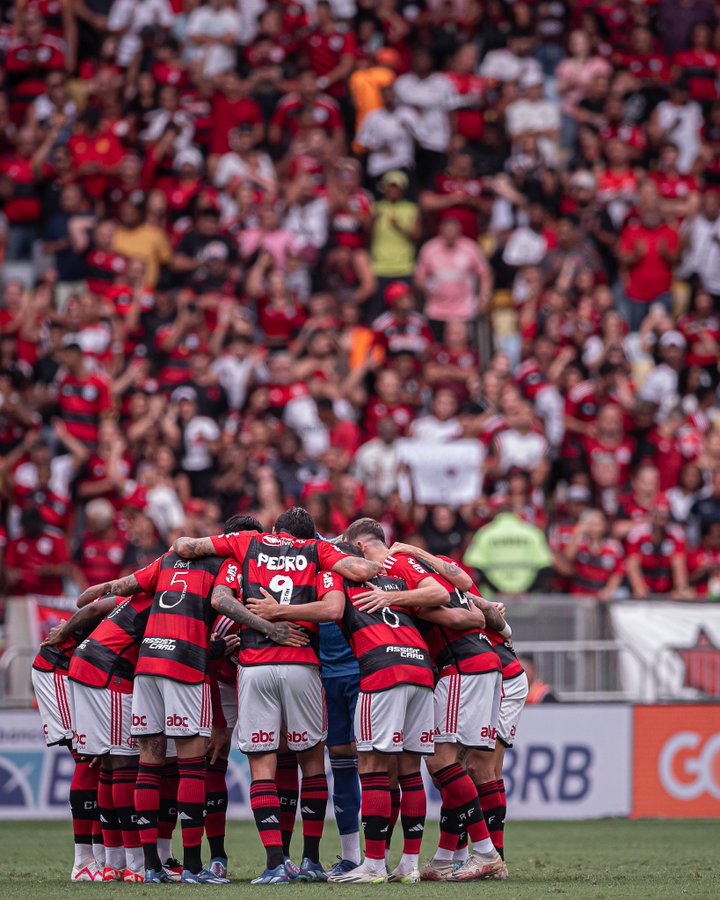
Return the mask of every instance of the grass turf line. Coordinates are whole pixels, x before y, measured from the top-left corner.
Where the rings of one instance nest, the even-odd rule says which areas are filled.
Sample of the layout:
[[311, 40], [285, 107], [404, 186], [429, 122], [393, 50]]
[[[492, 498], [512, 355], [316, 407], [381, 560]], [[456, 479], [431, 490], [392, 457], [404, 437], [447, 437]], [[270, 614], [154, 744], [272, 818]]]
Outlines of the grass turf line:
[[[511, 877], [506, 883], [391, 885], [304, 885], [295, 883], [284, 888], [309, 900], [319, 892], [361, 899], [409, 890], [420, 900], [467, 897], [481, 890], [504, 900], [534, 900], [566, 894], [574, 900], [667, 900], [720, 897], [719, 821], [641, 821], [607, 820], [598, 822], [560, 823], [510, 823], [507, 836], [507, 854]], [[115, 884], [72, 884], [68, 881], [72, 859], [72, 839], [70, 822], [0, 822], [0, 900], [83, 900], [92, 896], [145, 898], [192, 888], [181, 886], [150, 886]], [[227, 841], [233, 883], [227, 886], [205, 886], [196, 888], [220, 900], [236, 900], [273, 889], [250, 886], [247, 882], [262, 870], [264, 856], [252, 822], [230, 822]], [[322, 847], [322, 862], [329, 867], [340, 849], [334, 826], [330, 821]], [[437, 838], [436, 824], [428, 825], [421, 861], [431, 854]], [[292, 845], [296, 861], [302, 848], [299, 824]], [[396, 833], [390, 862], [396, 862], [400, 852], [401, 836]], [[179, 855], [179, 831], [175, 834], [175, 848]]]

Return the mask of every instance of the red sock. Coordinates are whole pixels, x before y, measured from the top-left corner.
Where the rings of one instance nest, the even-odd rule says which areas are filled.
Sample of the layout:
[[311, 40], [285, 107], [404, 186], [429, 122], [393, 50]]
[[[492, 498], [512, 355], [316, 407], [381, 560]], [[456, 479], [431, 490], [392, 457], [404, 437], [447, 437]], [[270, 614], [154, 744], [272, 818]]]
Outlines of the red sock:
[[390, 788], [391, 802], [391, 807], [390, 818], [386, 841], [386, 846], [388, 849], [391, 845], [392, 836], [400, 814], [401, 798], [401, 792], [399, 787]]
[[70, 786], [70, 802], [73, 821], [73, 827], [75, 843], [92, 845], [93, 841], [93, 827], [98, 817], [97, 808], [97, 794], [99, 775], [97, 767], [90, 767], [90, 760], [73, 752], [75, 767]]
[[267, 856], [267, 867], [271, 869], [283, 863], [283, 854], [282, 839], [279, 825], [280, 817], [280, 806], [275, 781], [269, 780], [253, 780], [250, 787], [250, 802], [257, 828]]
[[123, 847], [122, 836], [113, 799], [113, 775], [112, 770], [101, 769], [99, 774], [98, 797], [98, 808], [104, 847]]
[[501, 777], [497, 782], [500, 801], [499, 810], [500, 808], [500, 818], [497, 829], [494, 833], [493, 843], [500, 855], [504, 858], [504, 828], [507, 811], [507, 801], [504, 781]]
[[447, 810], [447, 821], [446, 830], [455, 833], [456, 841], [461, 830], [467, 830], [470, 841], [476, 843], [488, 837], [488, 831], [479, 805], [477, 789], [467, 772], [457, 762], [435, 772], [435, 777], [440, 788], [443, 807]]
[[365, 839], [365, 856], [371, 859], [384, 860], [386, 844], [385, 840], [390, 817], [391, 807], [389, 781], [388, 772], [370, 772], [360, 775], [361, 789], [361, 816]]
[[504, 819], [504, 803], [500, 793], [498, 781], [493, 780], [477, 786], [480, 802], [491, 840], [496, 848], [503, 846], [503, 833], [501, 823]]
[[160, 790], [163, 767], [162, 764], [141, 763], [139, 765], [134, 797], [140, 840], [142, 844], [157, 844], [158, 834], [158, 815], [160, 804]]
[[325, 772], [312, 776], [304, 776], [302, 780], [300, 800], [303, 832], [303, 858], [307, 858], [314, 862], [319, 862], [319, 847], [323, 832], [325, 818], [328, 799], [328, 786]]
[[127, 848], [136, 848], [140, 846], [140, 840], [135, 809], [134, 791], [138, 773], [137, 765], [113, 769], [112, 791], [113, 801], [122, 835], [123, 845]]
[[182, 839], [184, 854], [184, 869], [197, 873], [201, 868], [201, 859], [200, 848], [204, 831], [206, 762], [204, 756], [190, 758], [178, 759], [179, 778], [177, 807], [182, 829]]
[[208, 763], [206, 768], [205, 785], [205, 831], [210, 847], [211, 857], [226, 857], [224, 842], [226, 830], [226, 823], [228, 796], [226, 777], [228, 763], [227, 759], [219, 759], [214, 763]]
[[298, 763], [295, 753], [283, 753], [278, 755], [275, 781], [280, 807], [280, 828], [282, 836], [284, 856], [290, 856], [290, 847], [295, 825], [299, 793]]
[[427, 810], [427, 800], [423, 781], [420, 771], [399, 777], [401, 793], [401, 801], [400, 812], [404, 838], [403, 847], [403, 854], [419, 855], [423, 835]]
[[158, 837], [165, 839], [171, 839], [176, 826], [178, 813], [177, 806], [179, 778], [177, 757], [166, 761], [162, 769], [160, 787], [158, 818]]

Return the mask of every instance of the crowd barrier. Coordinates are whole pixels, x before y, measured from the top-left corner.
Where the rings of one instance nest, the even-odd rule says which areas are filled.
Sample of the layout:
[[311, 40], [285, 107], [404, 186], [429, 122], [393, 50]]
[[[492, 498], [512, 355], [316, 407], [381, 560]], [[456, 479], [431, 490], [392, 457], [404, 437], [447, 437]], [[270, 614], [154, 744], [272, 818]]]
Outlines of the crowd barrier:
[[[563, 820], [615, 817], [720, 817], [720, 704], [634, 706], [627, 704], [549, 704], [527, 708], [519, 725], [516, 747], [508, 752], [505, 773], [511, 819], [522, 820], [552, 819]], [[67, 749], [45, 748], [38, 715], [32, 711], [14, 712], [0, 713], [0, 820], [68, 818], [68, 792], [73, 763]], [[230, 816], [236, 819], [252, 819], [248, 794], [249, 781], [246, 758], [234, 750], [229, 766]], [[438, 793], [428, 784], [431, 817], [438, 814]]]

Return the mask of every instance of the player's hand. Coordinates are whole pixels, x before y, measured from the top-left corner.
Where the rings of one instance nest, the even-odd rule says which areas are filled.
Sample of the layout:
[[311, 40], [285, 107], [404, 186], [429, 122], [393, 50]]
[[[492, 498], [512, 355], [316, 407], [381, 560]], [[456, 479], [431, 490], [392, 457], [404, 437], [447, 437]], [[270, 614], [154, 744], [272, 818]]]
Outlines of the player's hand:
[[272, 629], [268, 635], [272, 641], [284, 646], [303, 647], [309, 643], [309, 638], [306, 632], [301, 628], [293, 623], [279, 622], [274, 624]]
[[267, 621], [276, 621], [282, 616], [282, 607], [272, 595], [268, 591], [261, 587], [260, 590], [263, 598], [246, 598], [246, 605], [249, 611]]
[[208, 743], [206, 754], [210, 759], [210, 765], [214, 765], [224, 748], [229, 745], [232, 734], [232, 729], [228, 727], [220, 728], [213, 727], [211, 733]]
[[376, 587], [361, 594], [357, 595], [353, 601], [353, 605], [359, 610], [366, 613], [373, 613], [383, 608], [391, 606], [393, 601], [392, 592], [386, 592]]
[[225, 645], [225, 651], [224, 655], [227, 656], [231, 655], [239, 649], [241, 644], [241, 639], [238, 633], [227, 635], [224, 639]]
[[468, 610], [467, 613], [469, 623], [468, 628], [477, 628], [484, 629], [486, 625], [485, 617], [481, 609], [472, 604]]
[[41, 642], [41, 646], [52, 646], [61, 643], [64, 638], [64, 627], [66, 620], [61, 620], [61, 622], [50, 630], [46, 638]]
[[417, 548], [405, 543], [399, 542], [394, 542], [389, 551], [389, 555], [394, 555], [400, 553], [404, 553], [409, 555], [413, 555], [417, 552]]
[[497, 609], [504, 618], [506, 618], [506, 608], [503, 602], [495, 601], [490, 601], [489, 603]]

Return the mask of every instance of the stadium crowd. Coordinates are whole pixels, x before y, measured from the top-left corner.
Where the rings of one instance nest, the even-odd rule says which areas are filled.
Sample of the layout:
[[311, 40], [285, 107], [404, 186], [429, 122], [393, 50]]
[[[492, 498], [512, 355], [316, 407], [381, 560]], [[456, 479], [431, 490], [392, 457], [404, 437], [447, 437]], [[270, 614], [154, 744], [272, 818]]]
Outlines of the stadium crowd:
[[[2, 7], [0, 117], [0, 238], [4, 255], [0, 307], [0, 471], [4, 594], [61, 594], [65, 586], [109, 581], [149, 563], [179, 535], [216, 534], [226, 516], [249, 512], [267, 529], [289, 503], [307, 506], [323, 535], [339, 535], [361, 514], [381, 520], [389, 541], [409, 540], [481, 571], [491, 588], [513, 592], [542, 588], [598, 596], [663, 594], [682, 598], [720, 596], [720, 423], [717, 419], [720, 266], [720, 18], [708, 0], [532, 2], [409, 0], [18, 0]], [[502, 556], [523, 545], [524, 577]]]

